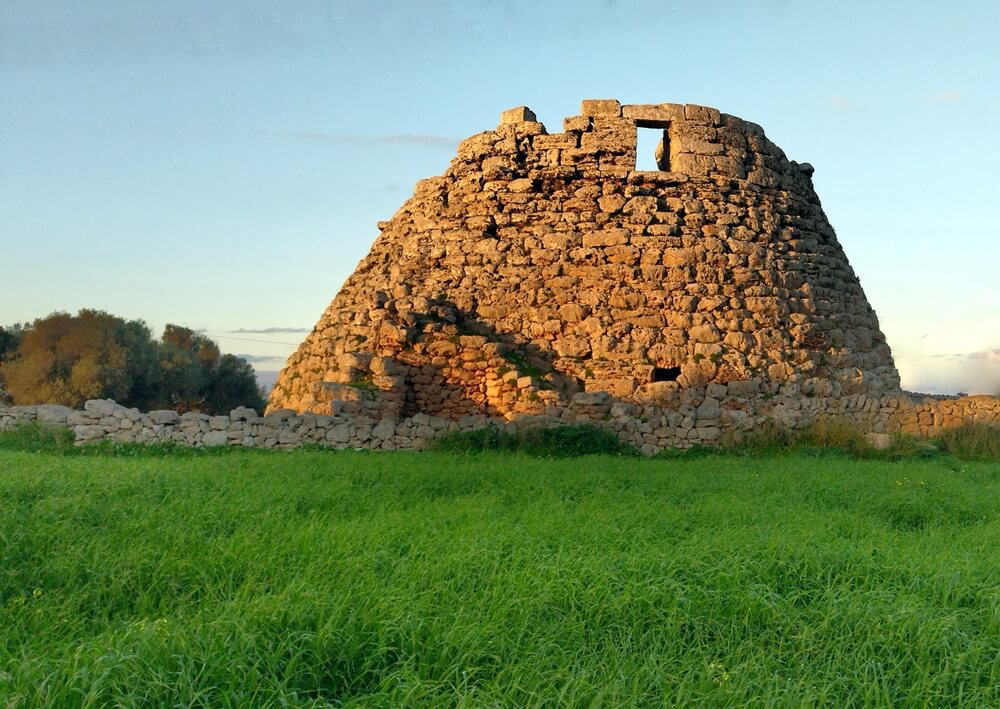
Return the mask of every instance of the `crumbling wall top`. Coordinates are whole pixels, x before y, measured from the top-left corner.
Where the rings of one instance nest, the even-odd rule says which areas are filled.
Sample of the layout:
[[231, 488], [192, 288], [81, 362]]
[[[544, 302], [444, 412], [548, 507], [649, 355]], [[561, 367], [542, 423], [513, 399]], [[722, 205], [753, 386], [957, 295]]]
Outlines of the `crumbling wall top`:
[[[760, 125], [706, 106], [674, 103], [644, 104], [623, 104], [616, 99], [586, 99], [581, 102], [579, 115], [564, 119], [564, 134], [573, 142], [564, 146], [597, 156], [598, 162], [608, 169], [634, 170], [636, 166], [637, 130], [642, 129], [658, 129], [664, 132], [655, 156], [660, 171], [683, 174], [694, 177], [738, 179], [766, 187], [776, 187], [799, 192], [812, 193], [811, 177], [814, 169], [811, 165], [788, 160], [781, 148], [768, 139]], [[536, 134], [548, 133], [528, 106], [518, 106], [501, 114], [500, 126], [534, 123]]]

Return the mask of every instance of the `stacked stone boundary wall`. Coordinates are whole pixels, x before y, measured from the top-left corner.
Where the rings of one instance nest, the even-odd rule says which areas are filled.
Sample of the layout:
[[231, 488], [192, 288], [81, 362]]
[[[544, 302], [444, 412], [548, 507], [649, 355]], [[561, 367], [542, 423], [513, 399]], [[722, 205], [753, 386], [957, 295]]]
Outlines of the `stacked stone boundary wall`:
[[860, 395], [838, 399], [806, 398], [777, 394], [754, 399], [738, 396], [723, 385], [711, 385], [705, 392], [683, 391], [676, 409], [619, 402], [603, 392], [576, 394], [570, 407], [548, 415], [533, 415], [504, 420], [468, 416], [456, 421], [420, 414], [400, 419], [377, 419], [345, 413], [321, 415], [283, 410], [260, 416], [250, 408], [237, 408], [228, 415], [182, 414], [167, 410], [144, 413], [109, 400], [90, 400], [81, 411], [58, 405], [0, 407], [0, 431], [33, 421], [72, 429], [77, 444], [105, 441], [121, 443], [171, 443], [197, 447], [294, 448], [309, 444], [339, 449], [418, 450], [426, 448], [432, 439], [448, 432], [492, 427], [507, 430], [528, 426], [588, 423], [605, 428], [650, 456], [666, 448], [686, 448], [696, 445], [725, 445], [770, 420], [794, 429], [825, 417], [845, 418], [885, 440], [884, 434], [899, 433], [930, 436], [969, 421], [1000, 426], [1000, 398], [985, 395], [950, 398], [919, 397], [898, 393], [876, 398]]

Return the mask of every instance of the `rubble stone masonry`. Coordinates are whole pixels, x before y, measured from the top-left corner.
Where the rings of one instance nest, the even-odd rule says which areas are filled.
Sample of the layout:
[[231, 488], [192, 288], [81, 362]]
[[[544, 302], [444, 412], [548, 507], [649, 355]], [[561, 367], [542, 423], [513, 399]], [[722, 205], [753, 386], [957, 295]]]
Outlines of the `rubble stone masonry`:
[[[702, 106], [673, 104], [623, 105], [614, 100], [585, 100], [559, 133], [549, 133], [526, 106], [504, 112], [496, 129], [463, 140], [444, 175], [419, 181], [412, 196], [389, 221], [379, 223], [380, 236], [278, 377], [263, 418], [246, 410], [220, 417], [138, 412], [91, 401], [84, 412], [61, 412], [80, 440], [174, 440], [195, 445], [293, 446], [308, 441], [337, 447], [420, 448], [441, 431], [486, 426], [595, 422], [651, 454], [668, 447], [724, 443], [770, 418], [794, 427], [823, 416], [847, 417], [875, 433], [907, 432], [927, 435], [969, 419], [1000, 423], [1000, 400], [990, 397], [931, 399], [905, 394], [878, 321], [813, 189], [811, 165], [792, 161], [754, 123]], [[657, 131], [656, 171], [636, 171], [637, 130]], [[30, 408], [0, 410], [0, 425], [43, 414]]]

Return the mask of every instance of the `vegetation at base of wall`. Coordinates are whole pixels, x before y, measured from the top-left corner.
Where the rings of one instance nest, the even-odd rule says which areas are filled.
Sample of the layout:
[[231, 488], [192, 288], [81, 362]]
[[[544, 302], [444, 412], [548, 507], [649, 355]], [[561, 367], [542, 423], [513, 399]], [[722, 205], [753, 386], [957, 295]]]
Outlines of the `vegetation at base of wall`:
[[98, 441], [76, 446], [74, 432], [65, 426], [32, 422], [0, 430], [0, 451], [43, 453], [62, 456], [101, 456], [121, 458], [214, 456], [258, 452], [263, 452], [256, 449], [249, 451], [240, 447], [221, 446], [196, 448], [169, 441], [143, 444], [108, 441]]
[[466, 431], [451, 432], [434, 440], [432, 444], [433, 449], [444, 452], [463, 453], [510, 452], [545, 458], [557, 458], [590, 455], [637, 455], [638, 451], [634, 447], [621, 442], [615, 435], [603, 429], [588, 425], [573, 425], [557, 427], [528, 427], [511, 432], [488, 428]]
[[1000, 427], [986, 425], [979, 423], [968, 423], [945, 431], [934, 438], [934, 444], [941, 450], [962, 457], [974, 459], [987, 459], [1000, 460]]
[[943, 456], [951, 456], [963, 460], [1000, 460], [1000, 426], [977, 423], [968, 423], [945, 431], [929, 439], [905, 434], [892, 434], [887, 448], [878, 449], [867, 439], [863, 428], [848, 419], [832, 417], [818, 420], [801, 429], [791, 429], [772, 420], [768, 420], [730, 445], [717, 448], [700, 447], [686, 451], [663, 451], [661, 457], [675, 457], [679, 455], [710, 455], [767, 456], [792, 454], [823, 455], [843, 455], [862, 459], [909, 460]]
[[[736, 445], [721, 447], [694, 447], [686, 450], [664, 449], [657, 457], [666, 459], [689, 457], [720, 456], [759, 457], [795, 454], [812, 456], [835, 455], [891, 461], [919, 460], [940, 457], [952, 457], [962, 460], [1000, 460], [1000, 427], [971, 423], [948, 430], [929, 440], [902, 434], [893, 435], [889, 446], [881, 451], [873, 448], [858, 428], [842, 420], [830, 419], [793, 432], [770, 421]], [[490, 428], [448, 433], [432, 441], [433, 450], [462, 454], [497, 452], [519, 453], [540, 458], [562, 458], [589, 455], [638, 455], [638, 451], [606, 430], [590, 425], [573, 425], [553, 428], [532, 427], [509, 433]], [[230, 446], [195, 448], [171, 442], [143, 444], [102, 441], [75, 446], [73, 431], [63, 426], [31, 422], [0, 431], [0, 450], [54, 453], [64, 455], [109, 455], [119, 457], [149, 457], [235, 454], [261, 450]], [[311, 444], [302, 448], [319, 451], [332, 451], [327, 445]]]
[[379, 454], [294, 452], [179, 459], [81, 458], [0, 451], [0, 705], [13, 707], [280, 706], [525, 706], [975, 706], [1000, 706], [996, 553], [1000, 520], [1000, 473], [997, 464], [939, 459], [895, 462], [793, 454], [761, 459], [726, 457], [659, 460], [619, 457], [542, 460], [513, 455]]
[[63, 426], [48, 425], [35, 422], [21, 424], [7, 429], [0, 430], [0, 450], [41, 453], [69, 454], [75, 451], [74, 443], [75, 437], [73, 430]]
[[15, 404], [60, 404], [80, 409], [87, 399], [110, 398], [123, 405], [143, 410], [172, 409], [182, 412], [196, 410], [212, 414], [227, 413], [238, 406], [247, 406], [262, 412], [264, 403], [253, 368], [243, 359], [230, 354], [223, 354], [211, 339], [184, 327], [168, 324], [160, 340], [155, 340], [146, 324], [138, 319], [129, 321], [102, 311], [82, 310], [76, 315], [58, 313], [0, 332], [0, 387]]

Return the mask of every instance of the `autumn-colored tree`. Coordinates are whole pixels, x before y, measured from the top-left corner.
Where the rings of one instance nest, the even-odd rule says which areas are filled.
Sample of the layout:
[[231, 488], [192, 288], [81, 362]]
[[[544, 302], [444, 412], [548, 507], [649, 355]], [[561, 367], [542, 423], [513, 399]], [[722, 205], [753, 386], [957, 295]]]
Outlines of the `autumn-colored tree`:
[[[78, 408], [90, 398], [112, 398], [124, 405], [142, 409], [171, 408], [180, 411], [200, 410], [210, 413], [222, 413], [242, 404], [261, 410], [264, 403], [252, 369], [245, 361], [231, 355], [221, 356], [217, 345], [210, 339], [187, 328], [168, 324], [161, 343], [154, 340], [148, 327], [140, 320], [127, 321], [102, 311], [82, 310], [75, 316], [60, 312], [40, 319], [18, 332], [16, 347], [0, 363], [0, 376], [9, 397], [17, 404], [57, 403]], [[0, 346], [9, 341], [0, 335]]]
[[15, 352], [7, 356], [0, 369], [8, 393], [16, 404], [41, 403], [57, 403], [80, 407], [88, 398], [109, 397], [122, 402], [146, 403], [142, 392], [152, 384], [146, 380], [156, 376], [155, 349], [149, 329], [140, 321], [127, 321], [98, 310], [81, 310], [77, 316], [59, 312], [38, 320], [24, 329]]

